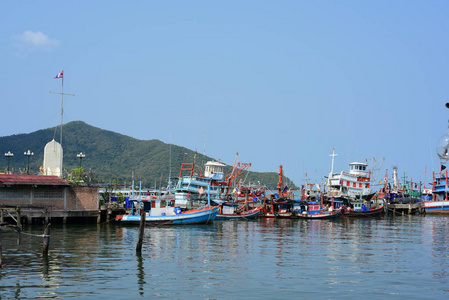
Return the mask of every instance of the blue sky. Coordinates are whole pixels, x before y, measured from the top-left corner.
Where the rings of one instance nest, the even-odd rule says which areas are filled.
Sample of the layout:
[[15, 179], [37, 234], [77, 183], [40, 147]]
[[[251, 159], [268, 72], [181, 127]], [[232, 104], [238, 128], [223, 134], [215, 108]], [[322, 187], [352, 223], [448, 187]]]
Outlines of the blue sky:
[[31, 132], [60, 124], [60, 97], [48, 91], [60, 91], [61, 81], [52, 77], [64, 69], [64, 92], [77, 95], [65, 98], [64, 123], [80, 119], [91, 125], [144, 140], [155, 139], [189, 148], [232, 164], [237, 151], [241, 162], [253, 162], [252, 171], [276, 171], [282, 164], [286, 175], [300, 185], [305, 173], [313, 180], [320, 181], [329, 173], [332, 148], [336, 149], [335, 171], [347, 170], [348, 162], [385, 158], [381, 173], [395, 165], [415, 181], [424, 180], [424, 171], [427, 166], [427, 182], [439, 163], [435, 151], [436, 142], [447, 132], [449, 112], [443, 105], [449, 101], [449, 1], [116, 1], [4, 1], [0, 2], [0, 69], [0, 90], [2, 105], [0, 136]]

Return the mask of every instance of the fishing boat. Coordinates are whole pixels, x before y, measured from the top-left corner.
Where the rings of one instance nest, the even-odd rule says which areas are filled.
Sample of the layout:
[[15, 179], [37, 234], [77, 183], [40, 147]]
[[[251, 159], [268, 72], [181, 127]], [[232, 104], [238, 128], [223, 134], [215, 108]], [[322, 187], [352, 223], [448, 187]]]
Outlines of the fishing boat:
[[294, 213], [294, 198], [293, 191], [287, 187], [284, 183], [283, 168], [282, 165], [279, 168], [279, 176], [277, 186], [278, 193], [268, 195], [262, 198], [263, 211], [261, 216], [268, 218], [291, 218]]
[[261, 217], [270, 218], [291, 218], [293, 215], [293, 211], [294, 205], [293, 201], [286, 199], [276, 199], [273, 194], [270, 198], [264, 197], [262, 200], [263, 207]]
[[384, 187], [378, 191], [377, 199], [383, 199], [388, 212], [406, 214], [424, 213], [423, 205], [421, 202], [421, 184], [417, 190], [418, 184], [411, 181], [406, 181], [404, 176], [404, 180], [401, 184], [398, 177], [398, 170], [397, 166], [393, 166], [393, 180], [392, 185], [389, 183], [387, 170], [384, 179]]
[[426, 213], [434, 213], [438, 214], [445, 213], [449, 213], [449, 201], [448, 197], [449, 191], [449, 187], [448, 170], [437, 172], [437, 173], [433, 172], [432, 189], [432, 199], [428, 201], [424, 201], [424, 208]]
[[140, 224], [141, 216], [142, 209], [145, 213], [145, 223], [157, 225], [175, 225], [198, 224], [208, 224], [215, 220], [219, 210], [219, 206], [206, 206], [188, 210], [182, 210], [180, 206], [175, 206], [175, 199], [165, 199], [161, 198], [157, 199], [146, 198], [144, 199], [133, 199], [130, 201], [132, 205], [128, 214], [116, 216], [116, 220], [127, 224]]
[[208, 198], [214, 202], [219, 202], [227, 191], [228, 187], [224, 172], [225, 165], [218, 161], [209, 161], [204, 165], [205, 169], [203, 173], [201, 173], [195, 169], [195, 158], [193, 163], [189, 163], [183, 162], [181, 165], [178, 182], [174, 189], [175, 200], [177, 205], [183, 208], [204, 206]]
[[[226, 166], [219, 161], [208, 161], [204, 166], [204, 172], [196, 169], [196, 154], [192, 163], [183, 162], [181, 165], [178, 182], [174, 189], [176, 204], [183, 208], [202, 206], [207, 202], [208, 197], [212, 203], [218, 204], [232, 200], [237, 203], [238, 197], [236, 192], [233, 196], [231, 190], [235, 186], [250, 167], [252, 163], [243, 163], [237, 162], [238, 154], [237, 152], [235, 164], [229, 173], [225, 174], [224, 170]], [[248, 194], [244, 195], [247, 199]]]
[[[448, 198], [449, 188], [448, 171], [445, 164], [449, 161], [449, 133], [442, 136], [439, 141], [436, 148], [438, 157], [440, 158], [440, 172], [433, 172], [432, 188], [432, 200], [424, 202], [424, 208], [426, 213], [449, 213], [449, 200]], [[444, 107], [449, 108], [449, 103], [446, 103]]]
[[[216, 219], [220, 209], [219, 204], [225, 202], [223, 199], [227, 199], [230, 195], [229, 191], [231, 186], [242, 176], [251, 165], [250, 163], [244, 164], [236, 162], [230, 174], [225, 175], [224, 170], [225, 165], [218, 161], [208, 161], [204, 166], [204, 173], [196, 169], [196, 152], [192, 163], [182, 162], [177, 184], [173, 189], [174, 193], [159, 197], [148, 195], [143, 196], [139, 193], [139, 197], [131, 200], [132, 205], [128, 214], [120, 216], [117, 219], [123, 222], [135, 223], [140, 222], [140, 211], [145, 210], [145, 220], [147, 223], [162, 224], [191, 224], [208, 223]], [[246, 217], [255, 217], [257, 213], [260, 214], [259, 210], [245, 212]], [[231, 217], [229, 214], [224, 217]]]
[[301, 219], [327, 219], [337, 217], [341, 213], [342, 209], [334, 209], [330, 207], [323, 208], [319, 202], [309, 201], [310, 202], [305, 201], [301, 201], [298, 205], [295, 206], [294, 214], [293, 214], [292, 218]]
[[364, 200], [354, 200], [356, 201], [351, 201], [351, 205], [346, 208], [345, 207], [342, 211], [342, 216], [349, 217], [374, 217], [383, 215], [386, 211], [386, 206], [381, 204], [374, 207], [370, 207], [370, 203], [368, 203]]
[[226, 220], [249, 219], [254, 219], [260, 216], [261, 212], [263, 208], [262, 206], [253, 208], [251, 209], [245, 209], [245, 206], [240, 206], [236, 204], [224, 204], [220, 205], [220, 210], [216, 217], [216, 220]]
[[371, 177], [370, 173], [367, 168], [367, 163], [353, 162], [349, 164], [349, 172], [334, 173], [333, 169], [334, 167], [334, 157], [338, 154], [335, 154], [335, 149], [333, 149], [333, 153], [331, 154], [332, 160], [331, 170], [328, 177], [327, 184], [328, 189], [327, 190], [326, 196], [335, 198], [342, 197], [355, 199], [355, 198], [369, 195], [371, 191], [370, 187]]

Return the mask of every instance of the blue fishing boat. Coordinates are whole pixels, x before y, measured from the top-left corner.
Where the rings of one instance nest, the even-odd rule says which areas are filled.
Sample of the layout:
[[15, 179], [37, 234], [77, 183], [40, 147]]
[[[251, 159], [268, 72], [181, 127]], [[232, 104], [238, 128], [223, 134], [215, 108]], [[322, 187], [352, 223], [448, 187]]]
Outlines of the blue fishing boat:
[[140, 223], [142, 209], [145, 211], [145, 222], [150, 224], [161, 225], [173, 225], [196, 224], [207, 224], [215, 220], [219, 210], [218, 206], [214, 207], [210, 205], [188, 210], [182, 210], [181, 207], [175, 206], [175, 199], [153, 199], [131, 199], [131, 208], [128, 214], [116, 216], [116, 220], [125, 223], [136, 224]]
[[448, 171], [446, 170], [437, 173], [433, 172], [432, 199], [428, 201], [424, 201], [424, 206], [426, 213], [449, 213], [449, 201], [448, 197], [449, 191], [449, 186]]
[[261, 212], [263, 208], [262, 206], [258, 207], [254, 207], [250, 209], [245, 210], [245, 206], [240, 206], [237, 204], [228, 204], [224, 203], [220, 205], [220, 210], [216, 218], [216, 220], [227, 220], [250, 219], [254, 219], [260, 216]]
[[309, 201], [310, 202], [304, 201], [300, 201], [299, 204], [296, 204], [292, 218], [305, 219], [327, 219], [337, 217], [342, 212], [342, 208], [336, 209], [331, 208], [333, 207], [327, 207], [323, 208], [319, 202]]
[[205, 169], [203, 174], [195, 170], [195, 162], [191, 163], [187, 163], [183, 162], [181, 165], [178, 182], [174, 189], [175, 199], [177, 205], [184, 208], [198, 206], [202, 206], [209, 200], [213, 202], [219, 203], [228, 189], [228, 184], [224, 172], [225, 165], [219, 162], [214, 161], [210, 161], [205, 164]]

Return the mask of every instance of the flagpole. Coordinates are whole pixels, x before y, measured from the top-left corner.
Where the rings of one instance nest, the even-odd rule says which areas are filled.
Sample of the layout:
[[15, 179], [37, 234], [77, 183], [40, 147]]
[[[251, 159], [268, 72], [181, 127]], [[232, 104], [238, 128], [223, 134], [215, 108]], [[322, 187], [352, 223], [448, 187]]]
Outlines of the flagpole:
[[[60, 93], [56, 92], [51, 92], [50, 90], [50, 93], [59, 94], [61, 94], [61, 115], [60, 134], [60, 145], [62, 150], [62, 137], [63, 117], [63, 101], [64, 95], [75, 96], [74, 94], [65, 94], [63, 90], [63, 83], [64, 77], [63, 70], [55, 77], [53, 78], [57, 79], [61, 78], [61, 91]], [[63, 166], [62, 157], [61, 160], [61, 178], [63, 178]], [[56, 135], [56, 130], [57, 126], [55, 126], [55, 133]]]
[[62, 77], [61, 83], [61, 116], [60, 133], [60, 144], [62, 148], [62, 134], [63, 118], [63, 99], [64, 95], [63, 88], [64, 77]]

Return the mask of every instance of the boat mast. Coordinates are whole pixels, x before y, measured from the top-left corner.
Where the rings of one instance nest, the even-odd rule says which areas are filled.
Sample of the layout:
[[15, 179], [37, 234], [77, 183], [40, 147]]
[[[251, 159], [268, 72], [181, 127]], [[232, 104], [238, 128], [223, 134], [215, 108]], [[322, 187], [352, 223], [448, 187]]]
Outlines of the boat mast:
[[331, 166], [330, 175], [329, 173], [328, 180], [328, 189], [330, 189], [331, 182], [332, 176], [333, 178], [334, 166], [334, 160], [335, 156], [339, 155], [337, 154], [335, 154], [335, 148], [333, 148], [333, 150], [332, 154], [328, 155], [332, 157]]
[[283, 197], [281, 195], [281, 192], [283, 188], [283, 169], [282, 165], [280, 165], [279, 170], [278, 181], [277, 186], [279, 193], [279, 197]]
[[399, 188], [398, 185], [398, 176], [397, 171], [398, 167], [397, 166], [393, 166], [393, 188], [394, 192], [397, 192]]

